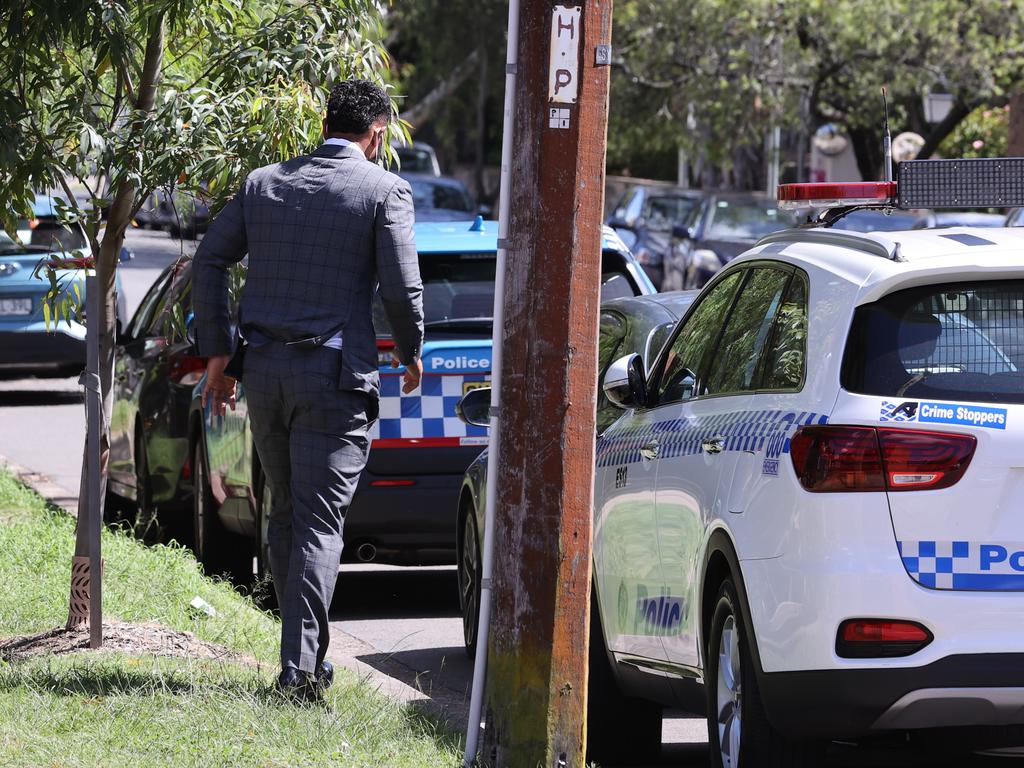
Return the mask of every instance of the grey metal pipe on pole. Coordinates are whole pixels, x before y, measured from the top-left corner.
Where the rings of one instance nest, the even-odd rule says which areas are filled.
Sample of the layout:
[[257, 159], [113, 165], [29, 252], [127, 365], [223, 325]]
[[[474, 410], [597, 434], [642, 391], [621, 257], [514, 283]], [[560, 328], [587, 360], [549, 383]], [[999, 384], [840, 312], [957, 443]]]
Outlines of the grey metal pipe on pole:
[[481, 568], [481, 588], [475, 661], [463, 767], [468, 768], [475, 762], [479, 742], [490, 622], [491, 591], [494, 557], [494, 525], [499, 451], [502, 363], [504, 336], [505, 276], [511, 196], [511, 170], [519, 41], [519, 0], [510, 0], [508, 18], [505, 91], [504, 96], [502, 147], [499, 194], [498, 237], [496, 261], [493, 321], [490, 422], [484, 524], [484, 540]]

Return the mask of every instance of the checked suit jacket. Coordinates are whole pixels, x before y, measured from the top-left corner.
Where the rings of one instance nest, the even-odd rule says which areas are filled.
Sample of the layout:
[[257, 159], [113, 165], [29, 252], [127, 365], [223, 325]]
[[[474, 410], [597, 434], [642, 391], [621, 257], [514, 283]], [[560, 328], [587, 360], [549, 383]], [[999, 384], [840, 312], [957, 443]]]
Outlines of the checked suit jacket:
[[404, 365], [419, 358], [423, 335], [422, 286], [412, 228], [414, 214], [411, 189], [406, 181], [368, 161], [356, 146], [324, 145], [308, 155], [257, 169], [248, 176], [237, 195], [218, 214], [194, 256], [192, 298], [200, 353], [207, 356], [231, 354], [234, 337], [228, 290], [228, 267], [249, 255], [247, 275], [240, 308], [242, 335], [253, 344], [294, 340], [330, 332], [341, 326], [342, 366], [338, 388], [379, 394], [378, 355], [372, 317], [372, 300], [376, 283], [392, 330], [397, 355]]

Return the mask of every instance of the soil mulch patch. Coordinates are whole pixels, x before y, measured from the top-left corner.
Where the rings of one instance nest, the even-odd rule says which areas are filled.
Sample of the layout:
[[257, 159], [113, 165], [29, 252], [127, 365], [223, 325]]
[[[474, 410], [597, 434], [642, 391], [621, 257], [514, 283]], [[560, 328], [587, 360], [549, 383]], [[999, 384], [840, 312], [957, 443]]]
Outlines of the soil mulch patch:
[[[256, 660], [217, 644], [201, 640], [190, 632], [173, 630], [154, 622], [133, 624], [116, 620], [104, 621], [102, 650], [115, 651], [136, 655], [150, 655], [192, 659], [216, 660], [255, 665]], [[43, 655], [59, 655], [89, 650], [89, 630], [59, 628], [32, 635], [0, 638], [0, 660], [8, 662]]]

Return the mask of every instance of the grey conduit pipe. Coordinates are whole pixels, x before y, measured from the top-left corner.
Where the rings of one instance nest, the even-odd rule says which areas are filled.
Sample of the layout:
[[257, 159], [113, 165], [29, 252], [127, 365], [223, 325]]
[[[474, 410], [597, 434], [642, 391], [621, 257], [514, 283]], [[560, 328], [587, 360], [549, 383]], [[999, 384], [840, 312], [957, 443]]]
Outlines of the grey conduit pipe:
[[510, 182], [518, 56], [519, 0], [509, 0], [502, 146], [499, 193], [498, 238], [497, 244], [493, 322], [491, 382], [491, 401], [481, 580], [476, 652], [463, 768], [471, 768], [476, 759], [481, 725], [486, 667], [494, 551], [494, 524], [498, 469], [500, 461], [499, 446], [502, 359], [504, 335], [504, 289], [511, 199]]

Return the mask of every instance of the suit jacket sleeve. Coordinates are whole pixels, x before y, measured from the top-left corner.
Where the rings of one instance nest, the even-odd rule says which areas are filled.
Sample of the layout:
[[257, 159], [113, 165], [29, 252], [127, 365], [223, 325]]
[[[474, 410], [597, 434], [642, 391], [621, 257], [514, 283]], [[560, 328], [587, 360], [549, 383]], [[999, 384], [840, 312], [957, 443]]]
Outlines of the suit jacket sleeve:
[[409, 364], [420, 357], [423, 339], [422, 285], [413, 230], [414, 214], [411, 189], [406, 181], [400, 179], [392, 188], [379, 208], [375, 224], [376, 264], [380, 296], [392, 329], [397, 354], [403, 364]]
[[244, 259], [247, 249], [244, 209], [245, 185], [217, 215], [200, 244], [193, 259], [193, 275], [192, 298], [197, 332], [196, 336], [200, 354], [210, 356], [232, 354], [234, 338], [230, 308], [229, 283], [229, 268]]

